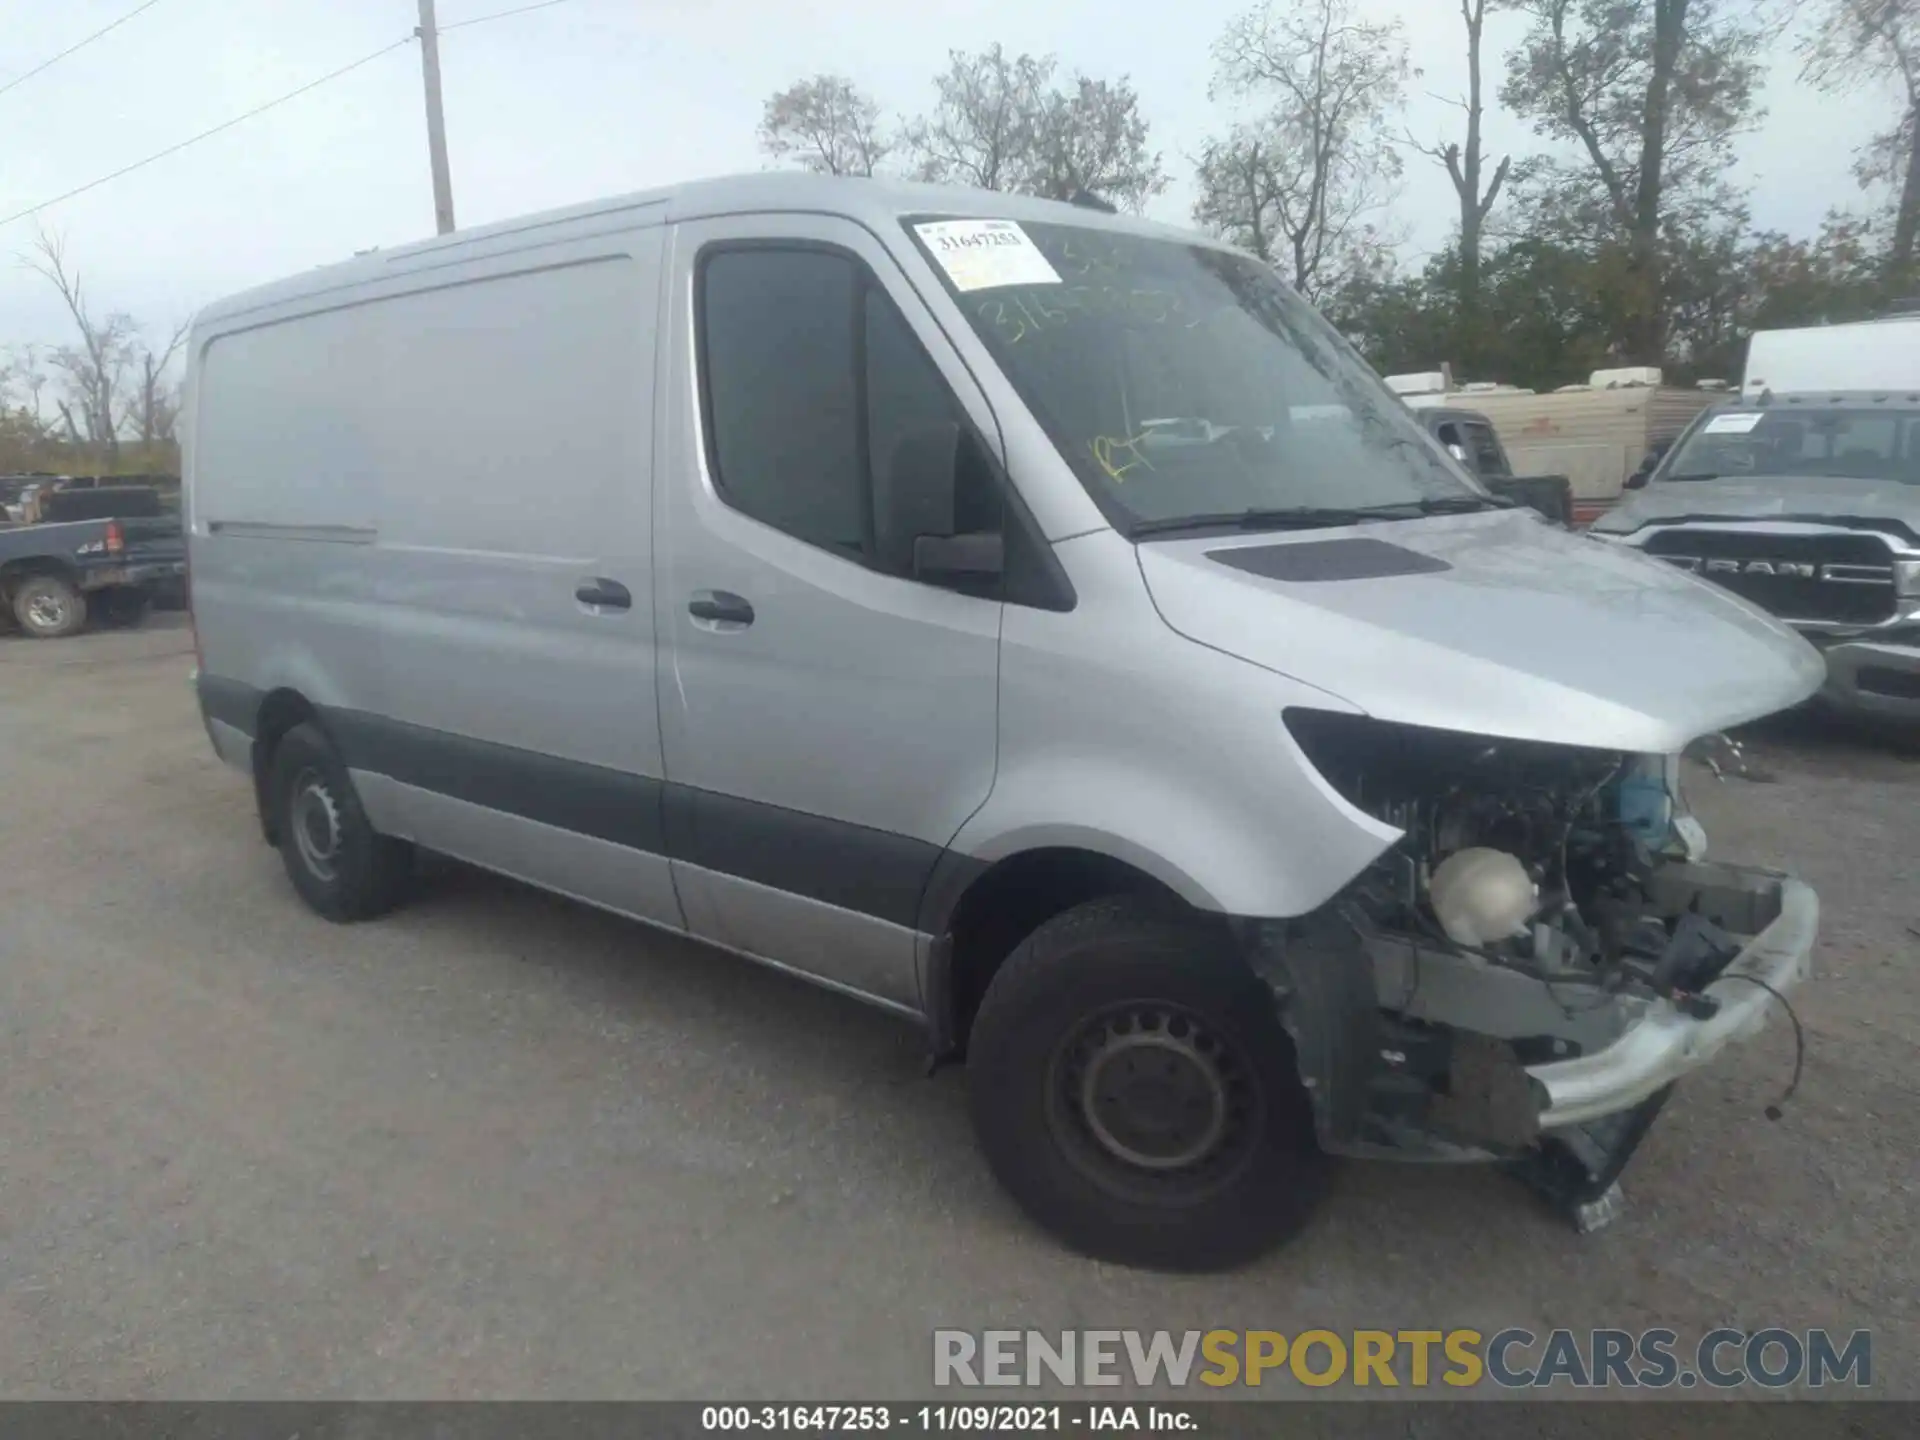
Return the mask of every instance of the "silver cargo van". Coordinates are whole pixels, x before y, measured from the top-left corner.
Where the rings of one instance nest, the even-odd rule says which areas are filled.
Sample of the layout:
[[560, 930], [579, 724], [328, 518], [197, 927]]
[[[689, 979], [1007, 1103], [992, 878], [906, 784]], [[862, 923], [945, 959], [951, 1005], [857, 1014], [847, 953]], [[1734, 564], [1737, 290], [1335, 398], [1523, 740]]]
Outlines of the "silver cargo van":
[[1709, 861], [1678, 786], [1677, 753], [1698, 737], [1801, 701], [1822, 682], [1820, 657], [1788, 629], [1713, 585], [1493, 498], [1432, 440], [1327, 324], [1263, 265], [1206, 239], [1088, 208], [876, 181], [766, 175], [595, 204], [371, 255], [213, 305], [191, 336], [186, 468], [199, 695], [214, 749], [254, 782], [262, 825], [303, 899], [331, 920], [367, 919], [401, 899], [416, 847], [456, 857], [815, 980], [923, 1024], [936, 1058], [964, 1058], [983, 1152], [1034, 1218], [1090, 1254], [1194, 1269], [1241, 1262], [1303, 1226], [1334, 1154], [1509, 1162], [1585, 1224], [1605, 1215], [1617, 1176], [1676, 1080], [1749, 1031], [1807, 971], [1818, 905], [1791, 877]]

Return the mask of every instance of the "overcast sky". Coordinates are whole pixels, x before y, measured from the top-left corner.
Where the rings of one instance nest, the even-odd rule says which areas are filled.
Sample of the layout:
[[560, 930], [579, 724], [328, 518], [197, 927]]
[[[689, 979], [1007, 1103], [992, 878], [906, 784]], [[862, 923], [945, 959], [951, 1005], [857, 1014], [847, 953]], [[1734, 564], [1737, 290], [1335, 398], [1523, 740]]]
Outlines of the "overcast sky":
[[[1192, 157], [1223, 115], [1209, 99], [1210, 45], [1243, 0], [835, 0], [821, 8], [758, 0], [572, 0], [554, 8], [460, 30], [442, 38], [445, 96], [457, 217], [465, 225], [685, 179], [761, 168], [753, 133], [767, 93], [821, 69], [849, 74], [892, 114], [923, 109], [948, 48], [1056, 52], [1066, 67], [1134, 80], [1176, 183], [1152, 213], [1185, 221]], [[410, 44], [253, 121], [45, 212], [101, 308], [127, 309], [156, 330], [222, 293], [432, 232], [418, 49]], [[416, 0], [160, 0], [146, 13], [0, 98], [0, 216], [37, 203], [241, 113], [412, 32]], [[1880, 123], [1891, 102], [1872, 92], [1842, 99], [1805, 90], [1782, 53], [1766, 93], [1768, 120], [1740, 148], [1758, 224], [1809, 233], [1831, 206], [1863, 203], [1849, 169], [1851, 153]], [[1465, 85], [1462, 24], [1451, 0], [1370, 0], [1369, 12], [1400, 17], [1420, 67], [1406, 121], [1420, 135], [1448, 133], [1459, 117], [1432, 95], [1457, 96]], [[137, 0], [0, 0], [0, 85], [132, 8]], [[69, 338], [46, 285], [11, 261], [32, 241], [32, 220], [0, 232], [0, 345]], [[1446, 242], [1455, 204], [1445, 176], [1414, 155], [1395, 217], [1410, 235], [1409, 260]], [[1534, 148], [1525, 127], [1499, 112], [1488, 120], [1491, 153]], [[519, 0], [439, 0], [442, 26], [508, 7]], [[1489, 78], [1520, 28], [1513, 16], [1489, 21]]]

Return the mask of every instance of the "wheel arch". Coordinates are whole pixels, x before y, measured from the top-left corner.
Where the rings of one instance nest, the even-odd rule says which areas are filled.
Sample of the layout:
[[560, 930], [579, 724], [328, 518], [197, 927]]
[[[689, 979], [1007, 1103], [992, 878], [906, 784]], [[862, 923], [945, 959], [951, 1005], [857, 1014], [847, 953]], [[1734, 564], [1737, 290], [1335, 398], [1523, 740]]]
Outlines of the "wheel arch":
[[267, 784], [276, 750], [285, 735], [300, 724], [311, 723], [326, 731], [318, 709], [299, 689], [284, 686], [265, 692], [255, 713], [251, 761], [253, 783], [263, 837], [269, 845], [278, 845], [277, 819], [267, 793]]
[[8, 561], [0, 565], [0, 598], [10, 605], [19, 584], [30, 578], [47, 575], [63, 579], [77, 591], [81, 589], [78, 571], [73, 565], [58, 556], [48, 555], [34, 555]]
[[990, 861], [948, 850], [936, 866], [921, 905], [920, 930], [931, 938], [922, 972], [922, 998], [935, 1055], [954, 1056], [963, 1053], [970, 1026], [994, 974], [1027, 935], [1051, 918], [1087, 901], [1120, 894], [1140, 894], [1162, 898], [1170, 905], [1208, 909], [1203, 890], [1165, 864], [1142, 864], [1128, 849], [1091, 837], [1057, 838], [1009, 850]]

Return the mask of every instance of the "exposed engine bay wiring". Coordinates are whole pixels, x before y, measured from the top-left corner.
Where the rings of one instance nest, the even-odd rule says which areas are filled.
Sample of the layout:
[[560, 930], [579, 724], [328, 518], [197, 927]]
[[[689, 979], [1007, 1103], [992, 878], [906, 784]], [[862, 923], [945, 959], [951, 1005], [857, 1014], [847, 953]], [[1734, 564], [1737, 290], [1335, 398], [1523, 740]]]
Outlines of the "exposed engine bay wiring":
[[1749, 974], [1736, 972], [1720, 979], [1745, 981], [1764, 990], [1778, 1002], [1787, 1015], [1792, 1027], [1795, 1044], [1795, 1056], [1793, 1070], [1789, 1083], [1779, 1099], [1766, 1107], [1763, 1112], [1769, 1120], [1776, 1122], [1783, 1118], [1785, 1105], [1791, 1101], [1797, 1092], [1803, 1075], [1805, 1052], [1805, 1037], [1801, 1020], [1784, 993], [1765, 980]]
[[1650, 876], [1671, 857], [1673, 818], [1681, 809], [1663, 759], [1432, 730], [1319, 712], [1288, 712], [1289, 729], [1321, 773], [1351, 803], [1403, 831], [1403, 838], [1348, 894], [1366, 924], [1407, 946], [1411, 969], [1403, 1010], [1419, 997], [1424, 951], [1463, 953], [1537, 981], [1568, 1019], [1605, 1006], [1627, 989], [1656, 994], [1675, 977], [1661, 973], [1663, 959], [1673, 947], [1675, 928], [1650, 914]]

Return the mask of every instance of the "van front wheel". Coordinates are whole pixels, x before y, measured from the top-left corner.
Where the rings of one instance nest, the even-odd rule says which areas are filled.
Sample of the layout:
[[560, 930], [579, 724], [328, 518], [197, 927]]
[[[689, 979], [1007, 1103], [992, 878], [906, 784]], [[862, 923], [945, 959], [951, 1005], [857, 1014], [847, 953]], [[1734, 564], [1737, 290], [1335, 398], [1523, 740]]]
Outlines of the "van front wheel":
[[1000, 1181], [1035, 1220], [1070, 1246], [1097, 1258], [1169, 1270], [1218, 1270], [1246, 1263], [1304, 1227], [1324, 1189], [1327, 1165], [1315, 1142], [1311, 1105], [1269, 991], [1238, 956], [1220, 922], [1141, 897], [1117, 897], [1083, 904], [1045, 923], [1019, 946], [993, 978], [970, 1033], [968, 1064], [971, 1108], [982, 1149]]
[[406, 842], [379, 834], [368, 821], [346, 768], [325, 736], [312, 724], [301, 724], [288, 731], [274, 750], [269, 775], [269, 793], [278, 845], [290, 880], [308, 905], [325, 918], [340, 924], [374, 918], [394, 908], [403, 897], [413, 872], [413, 847]]

